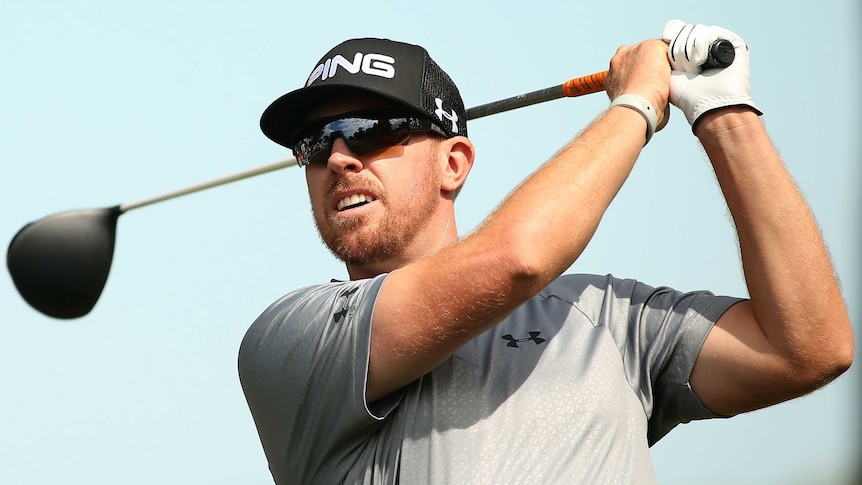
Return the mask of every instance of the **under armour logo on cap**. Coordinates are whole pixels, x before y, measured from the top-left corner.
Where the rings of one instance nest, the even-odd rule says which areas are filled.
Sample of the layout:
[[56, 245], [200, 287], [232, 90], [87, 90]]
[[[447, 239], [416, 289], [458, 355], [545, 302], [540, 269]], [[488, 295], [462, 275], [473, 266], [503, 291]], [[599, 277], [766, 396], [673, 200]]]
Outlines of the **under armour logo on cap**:
[[441, 122], [445, 119], [447, 119], [452, 122], [452, 127], [451, 131], [454, 133], [458, 133], [459, 131], [457, 123], [459, 118], [455, 109], [452, 109], [451, 112], [447, 112], [442, 108], [443, 101], [439, 98], [435, 98], [435, 102], [437, 107], [435, 113]]

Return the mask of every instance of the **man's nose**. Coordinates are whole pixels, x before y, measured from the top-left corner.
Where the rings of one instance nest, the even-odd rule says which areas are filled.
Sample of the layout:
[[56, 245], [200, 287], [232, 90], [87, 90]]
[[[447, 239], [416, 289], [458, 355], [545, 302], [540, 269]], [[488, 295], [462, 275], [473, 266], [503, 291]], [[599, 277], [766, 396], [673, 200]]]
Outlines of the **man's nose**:
[[332, 170], [338, 173], [343, 173], [348, 171], [357, 172], [362, 170], [363, 166], [357, 155], [352, 152], [347, 144], [341, 136], [336, 136], [335, 140], [332, 142], [332, 146], [328, 160], [328, 167]]

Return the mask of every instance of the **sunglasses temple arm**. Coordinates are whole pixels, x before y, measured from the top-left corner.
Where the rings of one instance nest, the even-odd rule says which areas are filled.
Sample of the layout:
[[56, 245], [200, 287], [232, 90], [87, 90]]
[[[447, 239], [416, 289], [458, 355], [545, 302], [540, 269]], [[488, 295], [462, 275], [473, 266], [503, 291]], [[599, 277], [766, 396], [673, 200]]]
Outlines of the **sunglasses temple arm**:
[[297, 160], [293, 157], [256, 167], [229, 175], [207, 181], [159, 195], [133, 202], [120, 205], [119, 209], [121, 213], [166, 200], [175, 198], [233, 182], [297, 165]]
[[467, 119], [471, 120], [507, 111], [566, 97], [575, 97], [599, 92], [605, 89], [604, 83], [608, 70], [571, 79], [560, 85], [508, 98], [467, 109]]

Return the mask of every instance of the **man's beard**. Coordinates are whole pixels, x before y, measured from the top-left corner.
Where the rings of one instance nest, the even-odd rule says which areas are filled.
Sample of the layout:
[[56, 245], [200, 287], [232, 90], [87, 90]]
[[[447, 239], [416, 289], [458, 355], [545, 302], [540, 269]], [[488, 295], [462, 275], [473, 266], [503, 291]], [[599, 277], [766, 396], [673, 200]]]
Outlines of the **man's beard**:
[[355, 217], [348, 219], [314, 215], [316, 225], [321, 238], [333, 254], [339, 259], [349, 265], [358, 267], [385, 262], [402, 254], [413, 242], [424, 224], [426, 224], [439, 203], [439, 173], [429, 170], [418, 178], [406, 193], [409, 197], [401, 207], [396, 209], [389, 205], [387, 197], [380, 192], [375, 203], [381, 205], [376, 211], [383, 210], [383, 214], [374, 216], [374, 226], [367, 226], [370, 216]]

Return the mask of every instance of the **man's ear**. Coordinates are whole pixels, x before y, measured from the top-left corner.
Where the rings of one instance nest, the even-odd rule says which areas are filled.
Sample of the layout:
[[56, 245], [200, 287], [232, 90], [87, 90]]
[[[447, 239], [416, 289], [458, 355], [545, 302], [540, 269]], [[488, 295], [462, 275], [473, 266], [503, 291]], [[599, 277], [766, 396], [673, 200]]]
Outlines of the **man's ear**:
[[473, 144], [468, 138], [461, 136], [456, 136], [442, 141], [440, 145], [441, 151], [441, 157], [444, 157], [441, 178], [441, 190], [447, 192], [452, 192], [456, 193], [464, 184], [473, 164], [475, 154]]

